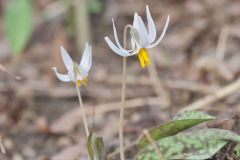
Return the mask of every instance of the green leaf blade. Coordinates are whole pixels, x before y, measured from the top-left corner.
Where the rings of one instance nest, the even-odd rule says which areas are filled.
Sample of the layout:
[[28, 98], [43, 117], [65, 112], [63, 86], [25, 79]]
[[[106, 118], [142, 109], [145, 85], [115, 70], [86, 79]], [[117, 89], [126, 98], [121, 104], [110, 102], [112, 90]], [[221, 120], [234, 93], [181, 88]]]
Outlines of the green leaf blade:
[[[184, 112], [175, 117], [174, 120], [170, 121], [150, 130], [149, 133], [151, 137], [155, 140], [157, 140], [170, 136], [174, 135], [187, 129], [197, 125], [204, 122], [215, 119], [215, 117], [208, 115], [202, 112], [196, 111], [188, 111]], [[149, 144], [149, 142], [145, 136], [142, 136], [139, 141], [138, 145], [140, 148], [144, 148], [145, 146]]]
[[183, 112], [174, 117], [174, 120], [178, 120], [193, 119], [208, 119], [206, 120], [211, 119], [209, 120], [215, 119], [215, 117], [204, 113], [205, 112], [197, 111], [186, 111], [184, 112]]
[[96, 135], [95, 133], [91, 132], [88, 137], [88, 139], [87, 143], [89, 155], [91, 159], [91, 160], [95, 160], [96, 157], [96, 160], [104, 160], [105, 158], [105, 150], [104, 145], [103, 138]]
[[10, 43], [12, 49], [15, 54], [20, 54], [24, 48], [25, 48], [30, 37], [32, 32], [32, 19], [33, 9], [29, 0], [12, 0], [6, 10], [4, 15], [5, 33]]
[[[199, 160], [206, 159], [211, 157], [225, 145], [230, 141], [240, 142], [240, 136], [230, 131], [225, 130], [221, 129], [204, 129], [200, 130], [194, 131], [188, 133], [180, 134], [165, 138], [155, 141], [158, 146], [165, 159], [178, 159]], [[157, 154], [154, 149], [151, 145], [148, 145], [137, 154], [134, 158], [134, 160], [146, 160], [148, 159], [155, 160], [159, 159]]]
[[95, 142], [95, 140], [93, 136], [93, 133], [91, 132], [88, 137], [87, 142], [88, 152], [91, 159], [92, 160], [94, 160], [94, 153], [93, 146]]

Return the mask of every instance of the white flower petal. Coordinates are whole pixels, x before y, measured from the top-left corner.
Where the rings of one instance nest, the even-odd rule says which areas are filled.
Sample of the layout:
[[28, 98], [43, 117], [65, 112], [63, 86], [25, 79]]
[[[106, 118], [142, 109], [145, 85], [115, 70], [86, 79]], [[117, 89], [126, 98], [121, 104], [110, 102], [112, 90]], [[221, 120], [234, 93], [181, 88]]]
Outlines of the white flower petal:
[[58, 79], [64, 82], [68, 82], [71, 81], [68, 75], [69, 74], [62, 74], [58, 73], [56, 67], [51, 68], [53, 69]]
[[87, 73], [89, 71], [92, 65], [92, 47], [90, 45], [89, 49], [90, 47], [89, 58], [89, 62], [86, 69], [87, 69]]
[[64, 64], [67, 69], [68, 70], [72, 70], [73, 66], [73, 62], [71, 58], [67, 52], [64, 48], [64, 47], [61, 46], [60, 49], [61, 47], [61, 53]]
[[115, 25], [114, 20], [115, 19], [112, 19], [113, 27], [114, 34], [115, 40], [117, 45], [121, 50], [124, 49], [120, 43], [118, 39], [118, 37]]
[[69, 79], [73, 82], [76, 82], [75, 77], [73, 70], [72, 71], [68, 71], [68, 75]]
[[148, 38], [148, 34], [146, 28], [142, 19], [140, 16], [138, 16], [139, 30], [140, 35], [141, 47], [146, 47], [149, 43]]
[[78, 68], [81, 74], [80, 75], [78, 74], [76, 78], [78, 79], [76, 80], [82, 80], [86, 78], [87, 78], [88, 74], [88, 70], [84, 67], [83, 66], [79, 66], [79, 68]]
[[131, 42], [132, 48], [134, 48], [135, 50], [137, 44], [138, 47], [140, 43], [140, 37], [139, 32], [136, 28], [132, 26], [130, 30]]
[[168, 27], [170, 17], [169, 16], [168, 14], [167, 20], [165, 24], [164, 28], [159, 39], [154, 43], [146, 47], [148, 48], [152, 48], [156, 46], [156, 45], [160, 43], [164, 36]]
[[114, 34], [115, 40], [117, 45], [119, 49], [124, 50], [130, 52], [132, 52], [134, 50], [134, 46], [133, 48], [128, 50], [128, 49], [123, 48], [119, 41], [117, 33], [116, 28], [114, 21], [114, 19], [112, 19]]
[[134, 15], [133, 27], [139, 32], [140, 29], [139, 28], [138, 18], [138, 14], [136, 12]]
[[147, 17], [148, 25], [149, 34], [148, 35], [149, 43], [152, 43], [156, 38], [156, 28], [150, 12], [149, 9], [148, 4], [146, 7], [146, 13]]
[[135, 39], [131, 34], [131, 43], [132, 47], [135, 47], [136, 43], [135, 45], [136, 41]]
[[119, 55], [125, 57], [133, 55], [128, 52], [129, 51], [119, 49], [108, 37], [106, 37], [104, 38], [108, 45], [113, 51]]
[[139, 47], [135, 48], [135, 49], [132, 54], [133, 55], [138, 54], [141, 48]]
[[[139, 35], [139, 40], [141, 40], [140, 29], [138, 19], [139, 15], [138, 17], [138, 13], [135, 13], [134, 16], [133, 26], [137, 31]], [[140, 44], [138, 44], [142, 42], [138, 42], [133, 38], [131, 38], [132, 47], [133, 45], [137, 45], [137, 47], [140, 47]]]
[[88, 43], [86, 43], [84, 51], [82, 56], [81, 61], [79, 65], [83, 66], [83, 67], [87, 68], [90, 60], [91, 59], [90, 46]]

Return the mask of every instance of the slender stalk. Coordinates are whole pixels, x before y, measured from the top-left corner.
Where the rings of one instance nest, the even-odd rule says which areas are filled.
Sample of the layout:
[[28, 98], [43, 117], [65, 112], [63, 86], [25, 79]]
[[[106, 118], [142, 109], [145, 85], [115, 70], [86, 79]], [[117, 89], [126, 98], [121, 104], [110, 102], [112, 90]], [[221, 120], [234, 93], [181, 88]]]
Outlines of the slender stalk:
[[89, 135], [89, 131], [87, 123], [84, 109], [81, 96], [80, 89], [77, 85], [76, 83], [76, 87], [79, 101], [81, 112], [81, 113], [83, 120], [85, 131], [87, 138]]
[[96, 128], [95, 123], [95, 114], [96, 110], [95, 112], [95, 106], [93, 106], [92, 111], [92, 130], [94, 133], [95, 130], [95, 126]]
[[[125, 160], [124, 151], [123, 133], [124, 117], [125, 102], [126, 92], [126, 74], [127, 58], [125, 57], [123, 57], [123, 68], [122, 83], [122, 87], [121, 104], [120, 114], [119, 131], [119, 136], [120, 152], [120, 158], [121, 160]], [[132, 25], [126, 25], [124, 29], [123, 46], [125, 49], [127, 46], [127, 29], [132, 27], [130, 26]]]
[[123, 135], [124, 115], [125, 104], [126, 88], [126, 57], [123, 57], [123, 70], [122, 85], [122, 89], [121, 102], [120, 117], [119, 133], [119, 137], [120, 149], [120, 156], [121, 160], [124, 160], [125, 159], [124, 154], [124, 148], [123, 139]]

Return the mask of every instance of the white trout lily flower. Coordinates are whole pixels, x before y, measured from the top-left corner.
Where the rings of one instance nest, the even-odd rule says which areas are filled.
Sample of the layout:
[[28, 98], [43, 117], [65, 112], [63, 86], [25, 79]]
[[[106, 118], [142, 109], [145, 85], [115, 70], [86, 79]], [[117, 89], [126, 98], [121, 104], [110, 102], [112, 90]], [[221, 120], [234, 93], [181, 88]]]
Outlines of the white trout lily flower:
[[124, 49], [119, 42], [114, 21], [113, 22], [113, 27], [115, 39], [117, 45], [116, 45], [107, 37], [105, 37], [105, 39], [110, 48], [115, 52], [121, 56], [126, 57], [131, 56], [137, 54], [142, 68], [144, 68], [152, 63], [149, 57], [147, 49], [152, 48], [156, 46], [160, 43], [164, 36], [166, 32], [169, 22], [169, 15], [168, 17], [162, 32], [159, 38], [157, 40], [156, 37], [156, 28], [150, 12], [148, 6], [146, 6], [146, 13], [148, 25], [148, 30], [147, 30], [141, 17], [136, 13], [135, 12], [133, 24], [131, 30], [131, 35], [132, 49], [128, 50]]
[[67, 52], [62, 46], [61, 49], [61, 55], [65, 66], [67, 70], [67, 74], [59, 74], [56, 67], [53, 67], [53, 69], [58, 79], [64, 82], [69, 82], [71, 81], [77, 84], [78, 88], [79, 87], [83, 84], [83, 85], [87, 85], [87, 81], [88, 73], [92, 65], [92, 51], [91, 47], [87, 42], [85, 48], [80, 64], [79, 65], [71, 59], [71, 58]]

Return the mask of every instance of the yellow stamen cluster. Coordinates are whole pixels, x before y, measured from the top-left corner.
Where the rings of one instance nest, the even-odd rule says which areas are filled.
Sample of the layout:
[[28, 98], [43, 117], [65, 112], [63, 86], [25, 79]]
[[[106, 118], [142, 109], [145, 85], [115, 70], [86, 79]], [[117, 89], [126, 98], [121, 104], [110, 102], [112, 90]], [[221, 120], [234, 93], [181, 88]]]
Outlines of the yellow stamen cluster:
[[85, 86], [87, 86], [88, 78], [86, 78], [82, 80], [77, 80], [76, 85], [77, 83], [78, 88], [79, 87], [83, 84]]
[[151, 61], [148, 54], [147, 50], [145, 48], [141, 48], [138, 54], [138, 57], [142, 68], [144, 68], [152, 63], [151, 62]]

